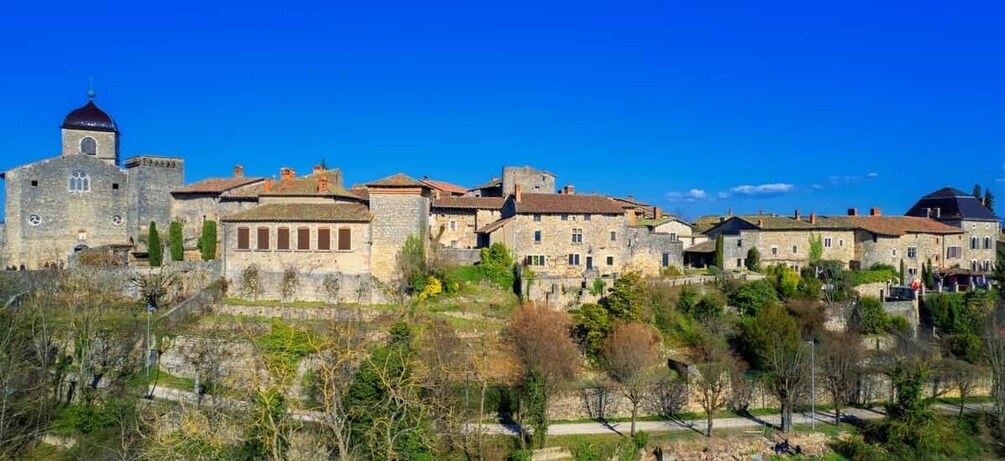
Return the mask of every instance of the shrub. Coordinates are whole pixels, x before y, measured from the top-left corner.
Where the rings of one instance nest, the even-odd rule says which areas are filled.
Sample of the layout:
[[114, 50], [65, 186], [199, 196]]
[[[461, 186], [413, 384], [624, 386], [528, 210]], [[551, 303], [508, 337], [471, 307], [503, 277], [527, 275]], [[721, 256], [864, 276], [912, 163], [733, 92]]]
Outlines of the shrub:
[[886, 331], [887, 323], [887, 315], [880, 300], [874, 297], [862, 297], [853, 312], [852, 320], [852, 324], [857, 330], [863, 334], [876, 334]]
[[149, 248], [148, 253], [149, 263], [151, 267], [158, 267], [162, 265], [162, 255], [163, 249], [155, 222], [151, 222], [150, 224], [148, 236], [148, 246]]
[[183, 231], [182, 224], [178, 221], [172, 221], [169, 226], [169, 246], [171, 258], [174, 261], [182, 261], [184, 258], [184, 251], [182, 229]]
[[251, 298], [252, 300], [256, 300], [262, 289], [259, 269], [257, 265], [251, 264], [245, 268], [242, 272], [241, 288], [244, 295]]
[[507, 247], [503, 244], [498, 242], [493, 244], [488, 248], [483, 248], [480, 253], [480, 257], [479, 268], [486, 279], [498, 285], [503, 288], [513, 288], [515, 278], [513, 272], [513, 258]]
[[299, 273], [295, 267], [289, 267], [284, 270], [281, 282], [281, 286], [280, 288], [282, 299], [287, 300], [292, 300], [299, 285]]
[[729, 299], [730, 303], [737, 308], [738, 312], [743, 315], [755, 315], [758, 311], [765, 303], [777, 301], [778, 297], [774, 288], [771, 283], [766, 280], [759, 280], [740, 286], [736, 291]]
[[638, 431], [632, 437], [632, 441], [634, 446], [636, 450], [640, 450], [645, 448], [648, 444], [649, 437], [647, 433], [642, 431]]
[[746, 257], [744, 261], [745, 266], [748, 270], [758, 272], [761, 270], [760, 265], [760, 256], [759, 252], [756, 247], [752, 247], [747, 253]]

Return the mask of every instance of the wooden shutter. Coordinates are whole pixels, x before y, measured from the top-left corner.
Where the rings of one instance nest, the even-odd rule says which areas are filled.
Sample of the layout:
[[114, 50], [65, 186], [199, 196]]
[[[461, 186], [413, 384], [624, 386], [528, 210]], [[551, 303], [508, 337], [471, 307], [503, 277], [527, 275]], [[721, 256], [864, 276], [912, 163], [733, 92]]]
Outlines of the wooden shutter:
[[330, 228], [318, 228], [318, 241], [317, 246], [318, 250], [331, 250], [330, 237]]
[[351, 229], [347, 228], [340, 228], [338, 231], [338, 249], [341, 251], [348, 251], [352, 249], [351, 240]]
[[310, 229], [305, 227], [297, 229], [297, 250], [310, 250]]
[[282, 250], [290, 250], [290, 233], [289, 228], [283, 227], [278, 228], [277, 249]]
[[246, 250], [250, 248], [250, 233], [248, 227], [240, 227], [237, 231], [237, 248], [242, 250]]
[[269, 228], [262, 227], [257, 229], [257, 249], [264, 250], [269, 249]]

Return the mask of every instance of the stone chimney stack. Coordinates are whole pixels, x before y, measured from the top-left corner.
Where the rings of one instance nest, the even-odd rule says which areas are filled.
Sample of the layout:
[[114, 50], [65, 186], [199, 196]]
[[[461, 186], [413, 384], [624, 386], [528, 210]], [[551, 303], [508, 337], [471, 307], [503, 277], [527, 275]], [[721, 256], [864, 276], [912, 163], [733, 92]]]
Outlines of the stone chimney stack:
[[285, 167], [280, 168], [280, 180], [283, 181], [291, 180], [295, 178], [295, 171], [291, 168]]
[[847, 211], [847, 215], [850, 216], [858, 216], [858, 212], [856, 208], [849, 208]]
[[811, 213], [809, 216], [809, 220], [810, 224], [816, 224], [817, 222], [817, 217], [815, 213], [816, 212], [811, 212]]
[[563, 194], [568, 195], [574, 195], [575, 193], [575, 189], [574, 185], [570, 184], [567, 184], [563, 189]]
[[233, 170], [233, 174], [234, 178], [243, 178], [244, 176], [244, 169], [242, 165], [239, 164], [234, 166]]
[[522, 199], [522, 186], [519, 184], [515, 184], [514, 189], [514, 194], [515, 202], [517, 203], [521, 203]]
[[316, 179], [317, 187], [317, 193], [325, 193], [329, 192], [329, 186], [328, 177], [325, 175], [318, 175]]
[[653, 206], [653, 218], [655, 219], [659, 219], [663, 217], [663, 215], [662, 210], [658, 207]]
[[881, 212], [880, 208], [876, 207], [874, 207], [870, 209], [870, 216], [881, 216]]
[[794, 213], [794, 219], [796, 220], [800, 220], [801, 218], [801, 214], [799, 210], [797, 208]]
[[313, 174], [318, 174], [326, 170], [325, 169], [325, 168], [320, 165], [314, 165], [313, 168]]
[[937, 218], [941, 218], [941, 209], [940, 207], [936, 207], [935, 209], [934, 207], [934, 217]]
[[266, 193], [270, 193], [272, 190], [272, 178], [266, 178], [265, 181], [264, 185], [264, 189]]

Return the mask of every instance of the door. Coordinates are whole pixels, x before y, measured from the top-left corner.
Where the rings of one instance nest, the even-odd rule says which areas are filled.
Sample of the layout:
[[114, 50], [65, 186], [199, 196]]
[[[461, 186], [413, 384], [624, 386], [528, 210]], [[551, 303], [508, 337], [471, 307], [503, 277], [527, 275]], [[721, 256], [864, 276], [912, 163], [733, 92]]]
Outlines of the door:
[[587, 270], [591, 270], [594, 268], [593, 265], [593, 257], [591, 256], [587, 256], [586, 259], [586, 268]]

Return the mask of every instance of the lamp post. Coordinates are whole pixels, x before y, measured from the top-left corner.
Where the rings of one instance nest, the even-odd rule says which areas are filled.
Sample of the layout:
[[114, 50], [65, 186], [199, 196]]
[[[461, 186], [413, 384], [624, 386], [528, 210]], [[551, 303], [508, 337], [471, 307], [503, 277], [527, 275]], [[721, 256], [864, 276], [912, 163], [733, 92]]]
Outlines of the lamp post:
[[152, 340], [151, 336], [152, 324], [152, 314], [156, 309], [156, 304], [154, 299], [152, 296], [148, 296], [147, 303], [147, 327], [146, 344], [145, 369], [147, 388], [146, 398], [152, 398], [152, 391], [150, 388], [150, 376], [152, 357]]
[[811, 430], [815, 430], [815, 405], [816, 401], [815, 394], [815, 340], [811, 339], [807, 341], [811, 347]]

